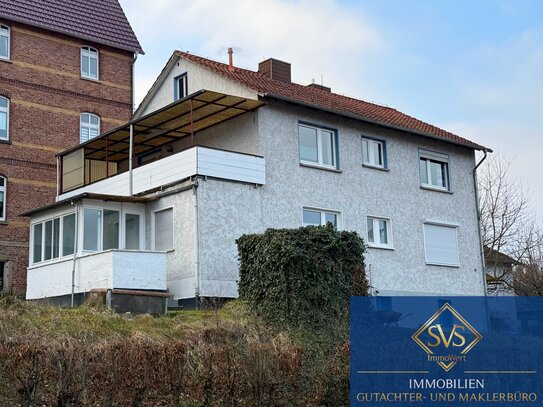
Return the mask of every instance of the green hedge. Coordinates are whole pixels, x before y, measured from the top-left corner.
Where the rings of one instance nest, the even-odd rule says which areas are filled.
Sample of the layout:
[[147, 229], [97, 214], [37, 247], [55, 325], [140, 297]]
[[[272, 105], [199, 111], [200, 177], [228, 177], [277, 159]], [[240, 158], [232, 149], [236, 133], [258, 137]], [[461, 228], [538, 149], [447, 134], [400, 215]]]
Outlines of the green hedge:
[[356, 232], [338, 231], [330, 224], [322, 227], [305, 227], [297, 229], [269, 229], [263, 234], [244, 235], [237, 240], [240, 264], [239, 295], [260, 315], [273, 322], [319, 327], [348, 317], [349, 301], [351, 295], [367, 295], [368, 287], [364, 269], [364, 257], [365, 247], [363, 242]]

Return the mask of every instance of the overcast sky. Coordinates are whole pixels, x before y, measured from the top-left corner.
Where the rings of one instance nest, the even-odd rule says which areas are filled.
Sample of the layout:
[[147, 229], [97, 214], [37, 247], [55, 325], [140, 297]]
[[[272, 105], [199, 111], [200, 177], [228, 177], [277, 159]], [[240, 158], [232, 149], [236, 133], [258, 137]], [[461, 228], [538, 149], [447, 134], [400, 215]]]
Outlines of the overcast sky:
[[272, 56], [292, 63], [292, 80], [304, 84], [322, 81], [336, 92], [389, 106], [489, 147], [507, 157], [514, 158], [513, 171], [531, 189], [538, 215], [543, 217], [543, 185], [541, 165], [543, 146], [543, 0], [440, 0], [377, 0], [367, 1], [345, 0], [231, 0], [120, 0], [123, 7], [146, 53], [137, 60], [136, 99], [141, 100], [175, 49], [227, 62], [227, 47], [234, 47], [234, 65], [255, 70], [259, 61]]

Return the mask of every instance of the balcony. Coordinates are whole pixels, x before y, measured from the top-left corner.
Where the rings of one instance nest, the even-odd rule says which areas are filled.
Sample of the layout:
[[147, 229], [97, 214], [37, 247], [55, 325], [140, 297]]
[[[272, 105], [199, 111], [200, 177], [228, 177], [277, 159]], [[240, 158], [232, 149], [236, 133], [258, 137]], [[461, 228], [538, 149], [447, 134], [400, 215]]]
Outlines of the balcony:
[[58, 155], [58, 182], [57, 201], [83, 193], [93, 193], [132, 196], [196, 175], [200, 175], [258, 184], [265, 183], [264, 161], [262, 157], [231, 151], [220, 150], [197, 145], [198, 133], [209, 128], [257, 109], [265, 104], [260, 101], [205, 90], [201, 90], [154, 112], [112, 130]]
[[[162, 252], [134, 251], [126, 250], [110, 250], [106, 251], [85, 255], [75, 258], [74, 294], [88, 293], [92, 290], [107, 290], [112, 289], [154, 291], [166, 291], [166, 253]], [[34, 299], [49, 298], [70, 295], [72, 291], [72, 271], [74, 267], [74, 257], [70, 257], [47, 263], [42, 263], [29, 267], [27, 271], [27, 291], [26, 298], [30, 300]]]

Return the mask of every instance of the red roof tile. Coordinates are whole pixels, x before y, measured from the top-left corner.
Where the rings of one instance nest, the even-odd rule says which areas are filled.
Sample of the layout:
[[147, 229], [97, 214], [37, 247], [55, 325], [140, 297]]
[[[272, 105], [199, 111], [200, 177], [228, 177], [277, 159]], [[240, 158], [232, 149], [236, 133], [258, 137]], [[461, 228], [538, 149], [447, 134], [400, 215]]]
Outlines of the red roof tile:
[[98, 43], [133, 52], [143, 53], [141, 46], [117, 0], [0, 0], [0, 18], [21, 22], [32, 26], [36, 26]]
[[257, 92], [271, 97], [275, 97], [306, 105], [312, 106], [316, 108], [394, 128], [458, 144], [482, 151], [485, 147], [454, 134], [429, 124], [389, 107], [375, 104], [311, 87], [293, 83], [287, 83], [273, 80], [257, 72], [236, 67], [231, 71], [226, 64], [180, 51], [175, 51], [178, 56], [197, 63], [242, 85]]

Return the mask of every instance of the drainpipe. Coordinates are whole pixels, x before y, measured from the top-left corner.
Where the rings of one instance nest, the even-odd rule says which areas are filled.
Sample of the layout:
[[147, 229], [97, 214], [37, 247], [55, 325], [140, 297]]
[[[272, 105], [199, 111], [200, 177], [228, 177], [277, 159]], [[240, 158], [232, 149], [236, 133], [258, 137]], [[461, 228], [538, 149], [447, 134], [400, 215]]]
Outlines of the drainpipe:
[[482, 266], [482, 273], [484, 288], [484, 294], [486, 297], [487, 293], [486, 272], [486, 267], [484, 255], [483, 239], [482, 232], [482, 226], [480, 204], [478, 183], [477, 180], [477, 170], [487, 158], [488, 153], [493, 151], [485, 148], [483, 151], [484, 155], [480, 161], [476, 165], [473, 170], [473, 178], [475, 194], [476, 204], [477, 218], [479, 238], [480, 247], [480, 251]]
[[195, 272], [195, 281], [196, 285], [195, 290], [195, 305], [196, 309], [199, 309], [200, 285], [200, 275], [199, 252], [199, 229], [198, 204], [197, 189], [198, 185], [198, 181], [195, 181], [193, 189], [193, 207], [194, 229], [194, 254], [195, 258], [194, 262]]
[[133, 124], [131, 124], [130, 127], [129, 151], [129, 196], [133, 196], [133, 144], [134, 140], [133, 129]]
[[132, 75], [132, 90], [131, 95], [132, 109], [132, 113], [134, 113], [136, 109], [135, 102], [135, 64], [137, 60], [139, 54], [135, 53], [134, 54], [134, 58], [133, 60], [131, 73]]
[[72, 200], [70, 205], [75, 206], [75, 228], [74, 235], [75, 233], [74, 252], [72, 266], [72, 271], [71, 294], [71, 307], [74, 308], [75, 285], [75, 280], [76, 264], [78, 249], [79, 233], [78, 235], [79, 225], [79, 204], [75, 204]]

